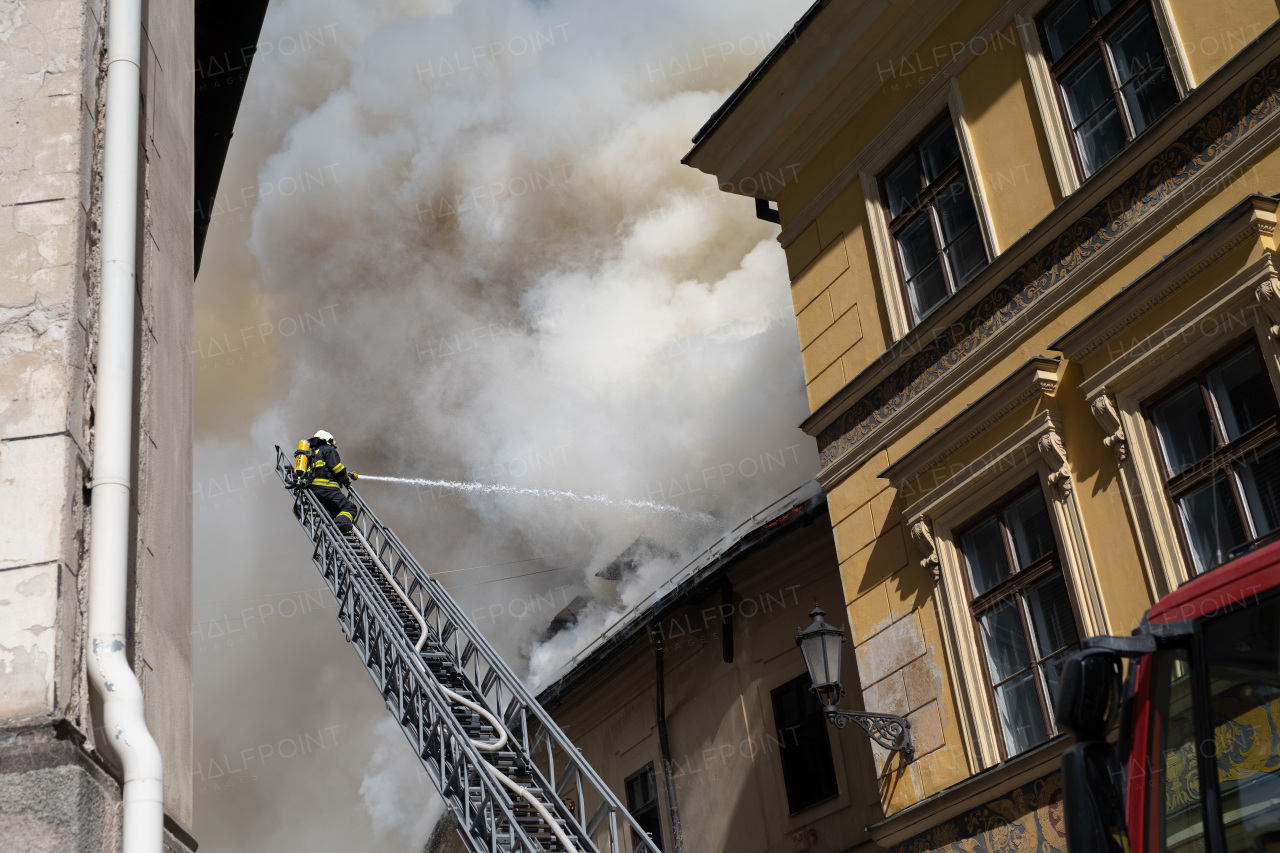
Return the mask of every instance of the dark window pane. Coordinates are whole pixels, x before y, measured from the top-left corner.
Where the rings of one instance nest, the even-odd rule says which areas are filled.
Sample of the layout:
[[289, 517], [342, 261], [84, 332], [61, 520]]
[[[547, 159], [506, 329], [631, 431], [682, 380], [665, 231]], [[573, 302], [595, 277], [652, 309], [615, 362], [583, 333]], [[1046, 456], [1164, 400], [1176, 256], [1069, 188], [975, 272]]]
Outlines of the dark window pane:
[[1221, 563], [1232, 549], [1248, 539], [1227, 478], [1221, 478], [1198, 488], [1179, 499], [1178, 503], [1198, 572], [1203, 572]]
[[936, 206], [943, 242], [947, 244], [946, 255], [956, 287], [963, 285], [987, 265], [986, 249], [977, 220], [976, 207], [965, 178], [961, 177], [950, 185], [937, 199]]
[[1046, 694], [1048, 699], [1047, 704], [1052, 715], [1056, 702], [1061, 674], [1063, 667], [1076, 648], [1072, 646], [1046, 660], [1040, 665], [1041, 673], [1045, 683]]
[[1078, 637], [1071, 602], [1063, 577], [1058, 574], [1041, 581], [1026, 592], [1026, 601], [1035, 641], [1037, 658], [1046, 658], [1077, 643]]
[[1023, 623], [1015, 600], [994, 609], [981, 617], [980, 622], [992, 678], [996, 682], [1002, 682], [1031, 665]]
[[1094, 52], [1062, 77], [1062, 87], [1070, 124], [1074, 129], [1083, 123], [1107, 102], [1114, 102], [1110, 80], [1106, 70], [1101, 52]]
[[987, 267], [987, 245], [982, 240], [982, 233], [975, 224], [955, 242], [947, 247], [947, 263], [951, 270], [951, 278], [955, 279], [956, 287], [963, 287], [971, 279]]
[[1259, 451], [1247, 455], [1238, 469], [1248, 511], [1253, 523], [1253, 536], [1262, 536], [1280, 528], [1280, 444], [1273, 444]]
[[921, 272], [916, 278], [909, 282], [909, 289], [914, 315], [917, 320], [923, 319], [950, 295], [940, 261], [935, 260], [932, 264]]
[[1191, 385], [1152, 409], [1152, 417], [1170, 474], [1175, 476], [1209, 455], [1215, 445], [1208, 413], [1205, 407], [1202, 393], [1198, 385]]
[[937, 248], [930, 217], [926, 213], [912, 222], [899, 234], [897, 242], [904, 275], [909, 279], [913, 278], [922, 270], [937, 258]]
[[1149, 10], [1142, 9], [1131, 17], [1107, 40], [1117, 77], [1120, 82], [1135, 134], [1139, 133], [1178, 102], [1178, 93], [1169, 68], [1161, 38]]
[[1038, 686], [1032, 674], [1028, 673], [996, 688], [997, 702], [1007, 749], [1010, 756], [1020, 753], [1044, 741], [1047, 736], [1043, 714], [1037, 695]]
[[1103, 166], [1122, 150], [1125, 144], [1125, 132], [1121, 116], [1114, 102], [1107, 103], [1095, 114], [1074, 131], [1086, 175], [1091, 175]]
[[1088, 0], [1067, 0], [1046, 15], [1043, 22], [1048, 44], [1046, 45], [1050, 61], [1055, 61], [1079, 41], [1092, 25]]
[[1035, 488], [1013, 503], [1005, 512], [1006, 524], [1013, 538], [1015, 555], [1019, 568], [1024, 567], [1055, 551], [1056, 547], [1051, 522], [1039, 488]]
[[998, 522], [994, 517], [967, 532], [961, 539], [961, 549], [969, 568], [975, 595], [981, 595], [1009, 576], [1010, 572], [1003, 537]]
[[1178, 99], [1177, 89], [1167, 64], [1159, 63], [1145, 70], [1122, 88], [1135, 133], [1140, 133], [1148, 126], [1153, 123], [1177, 103]]
[[[662, 850], [662, 840], [659, 814], [657, 804], [657, 792], [653, 764], [650, 763], [640, 771], [627, 779], [625, 785], [628, 811], [657, 847]], [[633, 849], [639, 849], [639, 840], [632, 829]]]
[[951, 271], [957, 287], [963, 286], [988, 265], [985, 245], [980, 229], [975, 225], [947, 248], [946, 254]]
[[937, 198], [936, 204], [938, 215], [940, 230], [944, 244], [952, 243], [959, 235], [977, 224], [976, 209], [965, 178], [961, 177], [949, 185]]
[[1068, 115], [1086, 174], [1092, 174], [1122, 149], [1126, 141], [1126, 132], [1116, 104], [1101, 52], [1094, 52], [1062, 78], [1061, 84]]
[[954, 128], [949, 121], [945, 121], [921, 143], [921, 158], [924, 168], [924, 175], [926, 182], [931, 182], [959, 160], [960, 153]]
[[1233, 440], [1277, 414], [1276, 396], [1257, 349], [1250, 348], [1209, 373], [1207, 381], [1228, 441]]
[[916, 158], [912, 156], [904, 159], [884, 180], [885, 189], [891, 218], [896, 218], [913, 201], [918, 197], [923, 187]]
[[1122, 85], [1154, 63], [1163, 61], [1164, 52], [1163, 44], [1149, 9], [1141, 9], [1126, 20], [1105, 40], [1110, 51], [1117, 79]]
[[837, 795], [838, 789], [828, 736], [828, 726], [821, 704], [810, 689], [812, 683], [806, 674], [772, 691], [772, 701], [780, 746], [779, 750], [790, 812], [794, 814]]

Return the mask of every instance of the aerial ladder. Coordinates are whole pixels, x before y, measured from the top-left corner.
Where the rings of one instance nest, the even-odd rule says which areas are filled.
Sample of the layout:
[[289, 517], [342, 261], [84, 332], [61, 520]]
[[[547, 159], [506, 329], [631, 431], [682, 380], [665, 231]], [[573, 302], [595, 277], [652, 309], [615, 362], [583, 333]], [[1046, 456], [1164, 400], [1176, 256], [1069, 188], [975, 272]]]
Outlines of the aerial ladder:
[[440, 584], [423, 569], [390, 528], [383, 524], [353, 487], [347, 492], [358, 509], [353, 530], [343, 533], [308, 488], [298, 487], [292, 459], [277, 447], [276, 471], [293, 497], [293, 512], [314, 545], [312, 559], [336, 599], [340, 625], [456, 822], [470, 853], [662, 853]]

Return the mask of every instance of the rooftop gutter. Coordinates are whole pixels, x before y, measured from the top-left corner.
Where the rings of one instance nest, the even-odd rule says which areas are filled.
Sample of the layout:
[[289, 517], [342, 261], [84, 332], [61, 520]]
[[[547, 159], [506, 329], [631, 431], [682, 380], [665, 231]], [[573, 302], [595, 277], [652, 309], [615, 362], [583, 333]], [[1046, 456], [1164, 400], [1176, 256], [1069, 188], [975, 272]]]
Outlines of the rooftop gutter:
[[698, 151], [702, 144], [747, 96], [757, 83], [773, 66], [809, 25], [819, 12], [829, 4], [832, 0], [817, 0], [793, 26], [786, 36], [778, 42], [762, 61], [739, 85], [728, 98], [709, 118], [695, 134], [692, 139], [694, 146], [681, 160], [682, 164], [688, 165], [691, 159]]

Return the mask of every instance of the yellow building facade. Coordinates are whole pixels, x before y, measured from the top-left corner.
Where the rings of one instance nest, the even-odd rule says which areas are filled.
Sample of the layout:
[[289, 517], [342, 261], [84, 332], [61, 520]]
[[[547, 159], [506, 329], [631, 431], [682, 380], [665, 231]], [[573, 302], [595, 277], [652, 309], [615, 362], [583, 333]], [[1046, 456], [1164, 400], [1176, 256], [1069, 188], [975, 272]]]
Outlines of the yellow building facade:
[[912, 723], [915, 758], [873, 748], [881, 813], [869, 828], [879, 846], [905, 851], [1064, 850], [1058, 762], [1068, 739], [1055, 724], [1052, 705], [1058, 665], [1089, 634], [1128, 634], [1157, 597], [1222, 561], [1239, 544], [1279, 528], [1280, 296], [1274, 233], [1280, 178], [1280, 13], [1274, 0], [966, 0], [817, 3], [700, 131], [684, 162], [716, 177], [724, 190], [755, 198], [761, 217], [780, 219], [812, 414], [801, 427], [817, 441], [843, 587], [848, 644], [859, 673], [844, 702], [851, 709], [903, 715]]

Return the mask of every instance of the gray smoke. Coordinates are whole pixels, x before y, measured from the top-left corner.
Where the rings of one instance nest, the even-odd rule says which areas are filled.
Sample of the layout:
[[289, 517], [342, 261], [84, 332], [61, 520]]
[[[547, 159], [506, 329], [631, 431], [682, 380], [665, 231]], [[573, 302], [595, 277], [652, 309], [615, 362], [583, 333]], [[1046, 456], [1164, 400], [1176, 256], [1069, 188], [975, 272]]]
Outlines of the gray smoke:
[[[335, 623], [284, 493], [268, 470], [273, 451], [321, 428], [334, 432], [347, 465], [368, 474], [512, 486], [493, 494], [370, 482], [360, 490], [517, 668], [541, 684], [600, 627], [757, 509], [813, 477], [813, 445], [795, 426], [807, 412], [783, 254], [748, 200], [719, 192], [713, 179], [678, 164], [691, 136], [803, 11], [804, 2], [516, 2], [279, 1], [272, 3], [221, 188], [197, 293], [197, 760], [263, 752], [222, 787], [197, 777], [197, 835], [207, 850], [421, 848], [440, 808]], [[676, 506], [701, 522], [599, 502], [570, 505], [513, 489], [549, 490]], [[617, 588], [594, 575], [637, 539], [658, 543], [653, 556]], [[537, 641], [554, 613], [579, 594], [593, 601], [575, 629], [544, 645]], [[282, 759], [278, 747], [309, 732], [313, 749]]]

